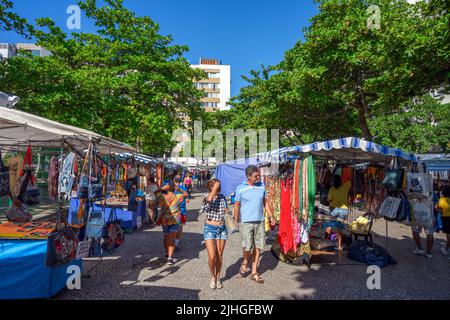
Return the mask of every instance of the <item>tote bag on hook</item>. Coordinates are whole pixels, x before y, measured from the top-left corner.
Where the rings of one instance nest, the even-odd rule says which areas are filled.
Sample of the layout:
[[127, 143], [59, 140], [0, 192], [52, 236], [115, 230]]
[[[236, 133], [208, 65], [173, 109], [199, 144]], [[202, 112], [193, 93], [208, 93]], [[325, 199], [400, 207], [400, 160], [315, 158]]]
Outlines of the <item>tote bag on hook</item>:
[[391, 161], [390, 169], [386, 169], [384, 178], [381, 184], [383, 186], [390, 191], [395, 191], [393, 192], [400, 190], [402, 187], [404, 172], [402, 168], [400, 168], [399, 161], [397, 157], [396, 157]]

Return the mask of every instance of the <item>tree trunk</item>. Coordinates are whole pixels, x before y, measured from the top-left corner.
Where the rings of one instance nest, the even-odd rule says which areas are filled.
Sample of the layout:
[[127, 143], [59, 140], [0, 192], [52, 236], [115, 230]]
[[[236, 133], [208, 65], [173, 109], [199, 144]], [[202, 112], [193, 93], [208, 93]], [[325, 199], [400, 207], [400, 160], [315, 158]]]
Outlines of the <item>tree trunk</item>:
[[358, 113], [359, 125], [362, 131], [363, 137], [364, 138], [370, 141], [374, 138], [370, 131], [367, 120], [367, 114], [366, 109], [360, 97], [359, 96], [355, 102], [355, 109], [356, 107]]

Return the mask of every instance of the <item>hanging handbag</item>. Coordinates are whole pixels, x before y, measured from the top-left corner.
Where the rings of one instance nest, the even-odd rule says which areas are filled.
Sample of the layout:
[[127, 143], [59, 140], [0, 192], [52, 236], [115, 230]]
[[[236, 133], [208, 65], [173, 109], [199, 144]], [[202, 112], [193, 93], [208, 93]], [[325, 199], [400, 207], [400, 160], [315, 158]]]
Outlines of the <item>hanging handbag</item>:
[[[78, 246], [79, 241], [74, 231], [70, 227], [67, 222], [67, 218], [65, 214], [62, 209], [58, 209], [56, 227], [55, 231], [51, 233], [48, 239], [47, 246], [47, 255], [46, 264], [51, 267], [58, 267], [66, 264], [76, 258]], [[65, 224], [62, 227], [61, 221], [64, 215]]]
[[388, 190], [394, 192], [400, 190], [402, 187], [404, 172], [402, 168], [399, 168], [399, 162], [397, 156], [391, 163], [391, 168], [386, 170], [385, 173], [384, 178], [381, 184], [384, 187]]
[[89, 197], [89, 174], [87, 173], [89, 162], [89, 160], [91, 152], [92, 144], [89, 144], [85, 159], [84, 160], [82, 168], [80, 174], [80, 176], [78, 184], [77, 194], [78, 198], [83, 199], [85, 199]]
[[5, 196], [10, 194], [10, 179], [9, 168], [4, 165], [2, 158], [1, 149], [0, 152], [0, 196]]
[[238, 223], [234, 220], [233, 216], [229, 213], [225, 213], [225, 224], [228, 234], [231, 235], [234, 233], [239, 232], [239, 227]]
[[396, 219], [398, 214], [398, 210], [401, 202], [401, 198], [391, 197], [387, 197], [383, 202], [379, 210], [379, 215], [386, 217], [384, 218], [392, 219]]
[[102, 232], [105, 225], [104, 211], [104, 207], [101, 211], [94, 211], [93, 206], [92, 204], [90, 207], [87, 225], [86, 226], [86, 238], [101, 238], [102, 236]]
[[108, 221], [103, 228], [102, 233], [101, 248], [107, 252], [109, 252], [116, 248], [120, 247], [124, 242], [124, 233], [120, 225], [120, 220], [118, 220], [115, 210], [113, 209], [110, 215]]
[[103, 185], [101, 182], [101, 177], [100, 177], [102, 173], [99, 171], [99, 167], [96, 156], [95, 157], [96, 148], [94, 144], [93, 148], [91, 158], [92, 156], [92, 160], [93, 168], [92, 173], [93, 177], [89, 186], [89, 198], [92, 199], [99, 199], [103, 197]]
[[396, 221], [401, 222], [405, 222], [409, 223], [411, 220], [411, 206], [408, 199], [405, 196], [403, 199], [402, 197], [399, 207], [398, 214], [396, 220]]

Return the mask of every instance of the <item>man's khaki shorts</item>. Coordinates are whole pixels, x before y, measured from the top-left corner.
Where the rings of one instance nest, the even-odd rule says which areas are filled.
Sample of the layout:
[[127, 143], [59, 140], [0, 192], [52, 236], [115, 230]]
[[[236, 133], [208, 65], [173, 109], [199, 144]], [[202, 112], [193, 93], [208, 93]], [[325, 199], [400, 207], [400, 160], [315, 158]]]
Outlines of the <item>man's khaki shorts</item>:
[[261, 222], [245, 222], [241, 224], [241, 228], [240, 232], [242, 233], [243, 237], [242, 247], [245, 251], [249, 252], [253, 251], [254, 246], [258, 249], [263, 250], [265, 246], [265, 222], [263, 221]]

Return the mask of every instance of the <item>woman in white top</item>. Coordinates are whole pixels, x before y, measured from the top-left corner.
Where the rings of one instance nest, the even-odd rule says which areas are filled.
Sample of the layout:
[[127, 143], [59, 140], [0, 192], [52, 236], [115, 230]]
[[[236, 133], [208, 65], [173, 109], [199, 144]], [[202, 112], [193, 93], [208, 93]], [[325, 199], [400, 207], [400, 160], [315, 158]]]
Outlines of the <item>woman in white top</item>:
[[159, 189], [155, 182], [155, 177], [151, 176], [148, 181], [148, 184], [145, 189], [145, 196], [149, 218], [149, 225], [154, 227], [155, 223], [155, 213], [157, 206], [156, 196], [155, 192]]

